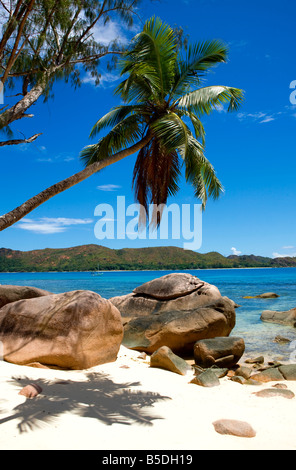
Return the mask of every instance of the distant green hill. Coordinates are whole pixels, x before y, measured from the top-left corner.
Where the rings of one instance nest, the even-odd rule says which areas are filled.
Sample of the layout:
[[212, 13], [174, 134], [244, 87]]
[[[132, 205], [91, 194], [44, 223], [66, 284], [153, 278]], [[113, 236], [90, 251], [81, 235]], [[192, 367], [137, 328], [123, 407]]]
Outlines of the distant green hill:
[[278, 258], [274, 259], [252, 255], [234, 256], [225, 257], [217, 252], [202, 254], [176, 247], [162, 247], [114, 250], [98, 245], [86, 245], [61, 249], [47, 249], [24, 252], [4, 248], [0, 249], [0, 272], [31, 272], [68, 271], [96, 271], [99, 264], [100, 270], [173, 270], [223, 268], [264, 267], [296, 267], [296, 258]]

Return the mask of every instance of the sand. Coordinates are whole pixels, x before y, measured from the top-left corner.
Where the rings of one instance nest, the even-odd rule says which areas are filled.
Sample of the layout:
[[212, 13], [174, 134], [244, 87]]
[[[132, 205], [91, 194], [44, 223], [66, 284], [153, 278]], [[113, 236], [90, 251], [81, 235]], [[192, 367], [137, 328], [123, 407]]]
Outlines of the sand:
[[[262, 398], [255, 396], [254, 392], [271, 387], [274, 382], [257, 386], [235, 383], [226, 377], [220, 380], [220, 387], [205, 388], [189, 383], [193, 375], [183, 376], [159, 369], [150, 368], [148, 360], [138, 359], [139, 353], [131, 351], [122, 346], [116, 362], [95, 367], [86, 371], [64, 371], [49, 369], [40, 369], [0, 362], [0, 450], [100, 450], [104, 451], [121, 450], [249, 450], [296, 450], [296, 398], [288, 399], [282, 397]], [[255, 438], [246, 438], [217, 434], [212, 423], [220, 419], [232, 419], [248, 422], [256, 432]], [[24, 386], [31, 383], [39, 384], [44, 391], [35, 399], [27, 399], [18, 393]], [[284, 382], [288, 388], [296, 394], [296, 382]]]

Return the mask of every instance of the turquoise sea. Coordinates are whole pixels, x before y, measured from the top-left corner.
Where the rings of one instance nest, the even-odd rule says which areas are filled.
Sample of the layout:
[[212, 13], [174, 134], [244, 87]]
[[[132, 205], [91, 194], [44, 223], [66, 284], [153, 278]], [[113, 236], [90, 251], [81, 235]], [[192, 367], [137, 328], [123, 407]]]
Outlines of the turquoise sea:
[[[280, 335], [296, 341], [296, 328], [266, 323], [259, 320], [263, 310], [288, 310], [296, 307], [296, 268], [279, 268], [277, 269], [238, 269], [198, 270], [186, 271], [218, 287], [222, 295], [230, 298], [241, 306], [236, 311], [236, 326], [231, 335], [244, 337], [246, 345], [246, 354], [252, 356], [262, 354], [268, 357], [284, 360], [295, 359], [295, 353], [296, 343], [288, 344], [279, 344], [274, 342], [275, 335]], [[55, 273], [0, 273], [0, 284], [29, 285], [44, 289], [54, 293], [60, 293], [73, 290], [91, 290], [98, 293], [103, 297], [108, 298], [129, 293], [136, 287], [148, 281], [162, 276], [172, 271], [131, 271], [126, 272], [105, 272], [99, 276], [94, 276], [89, 272]], [[242, 299], [247, 295], [256, 295], [265, 292], [276, 292], [280, 298], [267, 300], [259, 299]]]

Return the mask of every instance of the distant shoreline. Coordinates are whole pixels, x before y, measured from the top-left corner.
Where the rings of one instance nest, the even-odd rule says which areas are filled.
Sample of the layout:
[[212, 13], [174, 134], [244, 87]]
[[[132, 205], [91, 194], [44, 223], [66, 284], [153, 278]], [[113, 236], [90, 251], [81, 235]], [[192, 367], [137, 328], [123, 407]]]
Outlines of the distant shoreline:
[[[148, 269], [126, 270], [100, 270], [101, 273], [111, 273], [118, 272], [122, 273], [137, 272], [168, 272], [166, 271], [174, 272], [179, 271], [177, 272], [196, 271], [210, 271], [233, 270], [260, 270], [267, 269], [272, 270], [272, 269], [276, 270], [283, 269], [296, 269], [296, 267], [292, 266], [286, 267], [270, 267], [251, 267], [229, 268], [201, 268], [179, 269]], [[9, 271], [0, 271], [0, 275], [3, 274], [45, 274], [66, 273], [64, 274], [73, 273], [86, 273], [93, 274], [97, 271], [13, 271], [15, 272]]]
[[176, 271], [238, 269], [263, 269], [285, 267], [296, 267], [296, 258], [280, 258], [276, 259], [253, 255], [230, 256], [226, 257], [217, 252], [200, 253], [172, 246], [128, 249], [110, 249], [100, 245], [83, 245], [70, 248], [36, 250], [28, 252], [17, 251], [5, 248], [0, 248], [0, 272], [4, 273], [27, 272], [122, 272], [149, 271]]

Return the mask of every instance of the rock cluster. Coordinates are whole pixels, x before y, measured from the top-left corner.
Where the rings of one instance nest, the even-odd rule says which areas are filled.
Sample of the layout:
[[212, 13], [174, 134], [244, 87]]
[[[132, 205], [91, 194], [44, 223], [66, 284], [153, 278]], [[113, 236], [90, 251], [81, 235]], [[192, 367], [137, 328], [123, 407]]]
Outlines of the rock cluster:
[[138, 287], [130, 294], [109, 299], [118, 309], [123, 317], [124, 329], [123, 344], [128, 348], [152, 354], [162, 346], [167, 346], [175, 353], [182, 356], [193, 356], [193, 349], [196, 341], [207, 338], [222, 337], [228, 337], [235, 326], [236, 318], [235, 310], [237, 306], [232, 300], [226, 297], [222, 297], [217, 287], [200, 280], [196, 277], [186, 273], [173, 273], [148, 282]]

